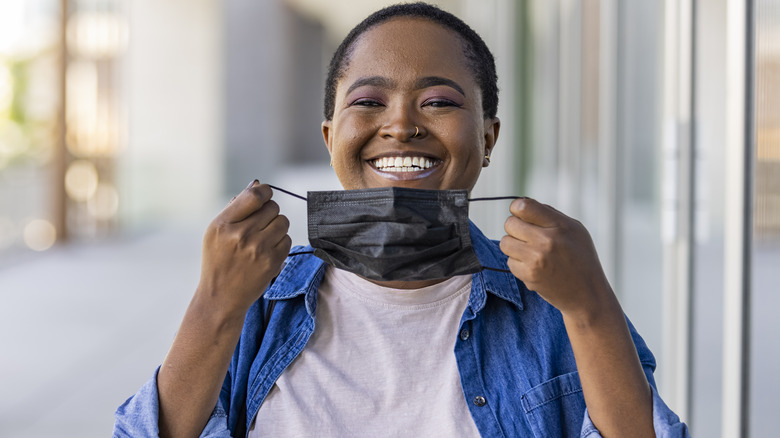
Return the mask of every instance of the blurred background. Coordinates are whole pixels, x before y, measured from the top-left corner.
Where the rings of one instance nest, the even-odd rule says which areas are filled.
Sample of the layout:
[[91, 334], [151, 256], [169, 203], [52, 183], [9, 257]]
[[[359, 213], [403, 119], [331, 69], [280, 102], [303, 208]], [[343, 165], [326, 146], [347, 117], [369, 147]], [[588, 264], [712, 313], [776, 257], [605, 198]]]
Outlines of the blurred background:
[[[320, 135], [325, 68], [340, 39], [367, 14], [391, 2], [332, 0], [0, 0], [0, 437], [94, 437], [110, 435], [114, 409], [143, 384], [163, 358], [198, 279], [201, 235], [212, 217], [254, 178], [298, 192], [339, 188]], [[779, 393], [780, 273], [780, 0], [677, 0], [636, 2], [628, 0], [452, 0], [434, 2], [464, 19], [481, 34], [496, 55], [499, 72], [501, 135], [490, 167], [484, 171], [475, 195], [531, 195], [584, 222], [595, 239], [604, 267], [627, 313], [654, 352], [660, 364], [656, 376], [661, 394], [699, 437], [775, 436]], [[472, 207], [472, 217], [490, 237], [500, 238], [508, 204], [498, 202]], [[291, 221], [294, 243], [306, 244], [305, 202], [277, 193], [276, 198]]]

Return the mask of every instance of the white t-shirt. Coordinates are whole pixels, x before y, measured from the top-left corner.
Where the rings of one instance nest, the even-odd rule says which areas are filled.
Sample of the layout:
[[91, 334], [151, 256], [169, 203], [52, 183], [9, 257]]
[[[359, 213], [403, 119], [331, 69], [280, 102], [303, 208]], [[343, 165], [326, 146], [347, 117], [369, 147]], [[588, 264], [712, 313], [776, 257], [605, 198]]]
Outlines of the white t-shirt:
[[435, 285], [415, 290], [394, 289], [378, 286], [354, 274], [329, 267], [318, 291], [315, 331], [303, 351], [282, 374], [270, 391], [251, 426], [249, 437], [357, 437], [380, 436], [473, 437], [479, 435], [466, 404], [453, 351], [461, 317], [468, 302], [471, 283], [471, 275], [457, 276]]

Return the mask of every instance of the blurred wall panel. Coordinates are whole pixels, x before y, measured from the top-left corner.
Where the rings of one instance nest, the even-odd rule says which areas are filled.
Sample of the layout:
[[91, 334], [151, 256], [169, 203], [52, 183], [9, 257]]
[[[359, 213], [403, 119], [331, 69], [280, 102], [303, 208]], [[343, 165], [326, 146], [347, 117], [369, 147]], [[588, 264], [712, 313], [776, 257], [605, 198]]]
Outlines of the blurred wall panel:
[[283, 148], [285, 117], [288, 107], [285, 101], [285, 87], [288, 43], [285, 37], [285, 22], [288, 11], [280, 1], [229, 0], [224, 2], [224, 58], [225, 71], [224, 94], [225, 114], [224, 150], [227, 173], [226, 189], [230, 192], [237, 192], [244, 188], [252, 178], [265, 180], [266, 176], [286, 160]]
[[749, 426], [750, 437], [762, 437], [777, 434], [777, 421], [775, 417], [777, 410], [776, 394], [780, 391], [780, 377], [777, 372], [780, 365], [780, 351], [777, 338], [778, 328], [777, 312], [780, 307], [780, 206], [780, 0], [755, 0], [755, 69], [754, 73], [755, 97], [755, 134], [753, 179], [754, 183], [753, 216], [753, 235], [751, 283], [751, 298], [750, 359]]
[[321, 136], [323, 86], [325, 73], [324, 46], [328, 44], [323, 37], [323, 27], [319, 22], [299, 13], [281, 0], [264, 1], [242, 0], [224, 1], [224, 60], [225, 64], [224, 99], [224, 146], [227, 192], [231, 194], [241, 190], [254, 178], [267, 182], [273, 180], [280, 169], [290, 164], [328, 163], [328, 155]]
[[212, 215], [222, 190], [221, 160], [222, 124], [221, 76], [222, 72], [221, 17], [222, 2], [215, 0], [192, 2], [181, 0], [158, 1], [150, 0], [135, 0], [127, 6], [130, 41], [124, 67], [126, 105], [128, 116], [128, 145], [119, 160], [122, 180], [127, 200], [121, 209], [125, 225], [136, 226], [157, 220], [186, 221], [197, 220], [199, 224]]
[[717, 437], [721, 434], [720, 425], [722, 390], [721, 384], [723, 344], [723, 276], [714, 274], [722, 271], [724, 266], [724, 215], [726, 123], [725, 99], [726, 69], [726, 1], [721, 0], [696, 3], [696, 48], [694, 61], [697, 74], [694, 83], [696, 116], [694, 121], [696, 157], [696, 195], [694, 260], [693, 269], [693, 340], [691, 380], [692, 386], [692, 400], [690, 425], [695, 436]]

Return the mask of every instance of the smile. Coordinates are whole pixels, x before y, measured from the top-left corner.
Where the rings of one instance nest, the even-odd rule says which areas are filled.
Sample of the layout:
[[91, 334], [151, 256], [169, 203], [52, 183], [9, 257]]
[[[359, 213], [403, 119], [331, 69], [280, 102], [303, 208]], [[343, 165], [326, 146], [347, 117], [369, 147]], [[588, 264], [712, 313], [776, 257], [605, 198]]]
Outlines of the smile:
[[386, 172], [414, 172], [429, 169], [435, 165], [435, 161], [424, 157], [384, 157], [373, 160], [371, 162], [376, 169]]

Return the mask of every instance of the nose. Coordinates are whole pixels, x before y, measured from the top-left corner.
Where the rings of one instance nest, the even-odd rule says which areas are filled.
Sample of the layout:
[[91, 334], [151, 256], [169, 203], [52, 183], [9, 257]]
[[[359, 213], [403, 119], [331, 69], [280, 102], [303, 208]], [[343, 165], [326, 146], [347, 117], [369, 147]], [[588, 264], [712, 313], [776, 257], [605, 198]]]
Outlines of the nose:
[[382, 138], [393, 138], [400, 142], [407, 142], [415, 138], [421, 137], [423, 133], [423, 129], [415, 122], [413, 114], [415, 110], [405, 107], [399, 106], [387, 112], [388, 118], [382, 126], [379, 133]]

